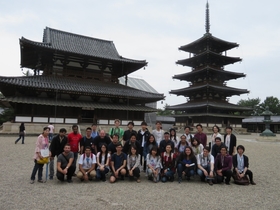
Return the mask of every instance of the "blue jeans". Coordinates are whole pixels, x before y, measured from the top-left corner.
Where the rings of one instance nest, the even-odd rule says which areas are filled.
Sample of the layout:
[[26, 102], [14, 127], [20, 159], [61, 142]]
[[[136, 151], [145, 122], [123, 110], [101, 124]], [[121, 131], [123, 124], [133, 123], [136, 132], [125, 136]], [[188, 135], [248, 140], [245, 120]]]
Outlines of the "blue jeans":
[[24, 144], [24, 135], [19, 135], [19, 138], [16, 140], [16, 144], [22, 137], [22, 144]]
[[75, 173], [76, 169], [76, 165], [78, 156], [78, 152], [74, 152], [74, 159], [72, 165], [74, 166], [74, 170], [73, 175]]
[[190, 177], [195, 175], [195, 171], [194, 171], [193, 167], [186, 167], [186, 166], [181, 164], [180, 162], [177, 167], [178, 177], [181, 178], [182, 178], [182, 172], [184, 171], [187, 177]]
[[163, 176], [161, 180], [163, 182], [165, 182], [169, 180], [169, 179], [173, 179], [174, 177], [174, 172], [170, 170], [166, 172]]
[[42, 178], [43, 168], [44, 164], [38, 164], [36, 159], [35, 161], [34, 159], [35, 166], [34, 164], [33, 170], [31, 176], [31, 180], [35, 180], [35, 177], [38, 170], [38, 180], [42, 180]]
[[105, 168], [104, 171], [100, 171], [98, 168], [96, 171], [96, 177], [98, 180], [103, 179], [107, 176], [106, 175], [109, 171], [109, 169], [107, 168]]
[[53, 137], [53, 133], [49, 133], [48, 138], [49, 136], [49, 141], [51, 142]]
[[[205, 180], [206, 176], [205, 178], [204, 172], [200, 169], [197, 169], [197, 174], [200, 176], [201, 180]], [[201, 166], [208, 172], [209, 175], [210, 169], [210, 165], [209, 164], [205, 166]]]

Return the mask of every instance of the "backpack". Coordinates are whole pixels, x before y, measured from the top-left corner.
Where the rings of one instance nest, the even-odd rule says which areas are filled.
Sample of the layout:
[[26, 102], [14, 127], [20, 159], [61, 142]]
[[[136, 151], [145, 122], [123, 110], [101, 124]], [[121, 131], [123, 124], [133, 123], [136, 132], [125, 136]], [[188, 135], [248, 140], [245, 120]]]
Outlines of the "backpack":
[[[93, 155], [94, 154], [90, 153], [90, 158], [93, 159]], [[84, 152], [83, 156], [83, 160], [84, 160], [86, 156]]]
[[[207, 159], [207, 164], [210, 164], [211, 160], [211, 154], [208, 154]], [[202, 165], [203, 155], [204, 154], [199, 154], [200, 164], [201, 165]]]

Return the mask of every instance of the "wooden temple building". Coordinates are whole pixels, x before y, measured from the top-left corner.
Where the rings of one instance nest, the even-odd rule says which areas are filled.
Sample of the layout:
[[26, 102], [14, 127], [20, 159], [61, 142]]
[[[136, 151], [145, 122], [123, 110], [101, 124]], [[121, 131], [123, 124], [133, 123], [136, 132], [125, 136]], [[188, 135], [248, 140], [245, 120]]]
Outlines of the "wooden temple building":
[[[182, 104], [170, 106], [166, 108], [170, 110], [175, 110], [175, 115], [177, 126], [191, 125], [190, 126], [200, 123], [204, 126], [210, 127], [216, 125], [223, 127], [230, 125], [241, 127], [242, 119], [246, 116], [242, 116], [242, 112], [251, 109], [246, 107], [242, 107], [228, 102], [228, 97], [241, 94], [248, 93], [248, 90], [226, 86], [226, 82], [230, 80], [245, 77], [245, 74], [233, 72], [225, 70], [226, 65], [241, 61], [240, 57], [233, 57], [227, 56], [227, 51], [233, 48], [238, 47], [238, 43], [229, 42], [215, 37], [210, 33], [209, 8], [208, 2], [207, 1], [206, 10], [206, 33], [199, 39], [189, 44], [179, 47], [179, 50], [187, 52], [190, 54], [189, 58], [177, 61], [176, 64], [191, 67], [191, 72], [189, 72], [173, 76], [174, 79], [176, 79], [189, 82], [189, 87], [176, 90], [171, 90], [170, 93], [179, 96], [184, 96], [187, 98], [187, 102]], [[239, 115], [235, 115], [238, 111]]]
[[153, 112], [157, 109], [146, 106], [145, 104], [153, 103], [164, 98], [163, 94], [149, 92], [130, 87], [119, 83], [119, 78], [124, 76], [126, 85], [127, 83], [128, 75], [133, 72], [145, 67], [148, 63], [144, 60], [136, 60], [125, 58], [120, 56], [113, 42], [75, 34], [46, 27], [44, 31], [42, 42], [31, 41], [23, 37], [20, 39], [21, 67], [29, 69], [34, 72], [34, 76], [7, 77], [0, 76], [0, 90], [4, 96], [0, 101], [1, 103], [14, 108], [15, 112], [15, 122], [45, 123], [91, 123], [95, 121], [101, 124], [111, 124], [115, 118], [122, 120], [132, 120], [138, 124], [143, 120], [145, 112]]

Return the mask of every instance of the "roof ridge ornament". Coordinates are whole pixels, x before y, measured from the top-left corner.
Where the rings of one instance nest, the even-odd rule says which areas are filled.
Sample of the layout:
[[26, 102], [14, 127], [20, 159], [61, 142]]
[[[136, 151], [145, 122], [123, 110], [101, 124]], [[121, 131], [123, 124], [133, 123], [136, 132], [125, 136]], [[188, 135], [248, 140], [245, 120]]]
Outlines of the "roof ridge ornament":
[[207, 0], [206, 7], [206, 21], [205, 25], [206, 33], [209, 33], [210, 29], [210, 20], [209, 9], [209, 5], [208, 0]]

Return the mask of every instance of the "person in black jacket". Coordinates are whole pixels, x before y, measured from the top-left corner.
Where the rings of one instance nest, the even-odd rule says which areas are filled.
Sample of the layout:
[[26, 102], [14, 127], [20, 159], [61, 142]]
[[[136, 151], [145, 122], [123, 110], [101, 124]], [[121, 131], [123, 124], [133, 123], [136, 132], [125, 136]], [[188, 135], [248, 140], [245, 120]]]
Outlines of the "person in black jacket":
[[222, 146], [224, 146], [224, 144], [225, 143], [221, 142], [221, 138], [220, 137], [216, 137], [215, 139], [215, 143], [212, 147], [211, 151], [211, 155], [215, 156], [214, 157], [215, 159], [216, 157], [220, 152]]
[[228, 154], [232, 156], [233, 155], [235, 154], [236, 150], [237, 140], [235, 135], [233, 134], [232, 133], [232, 127], [228, 126], [226, 129], [226, 133], [228, 133], [224, 135], [224, 143], [228, 150]]
[[20, 123], [22, 124], [19, 126], [19, 138], [15, 141], [15, 145], [22, 137], [22, 144], [24, 144], [25, 132], [25, 128], [24, 123]]
[[53, 137], [49, 150], [51, 151], [51, 155], [49, 167], [50, 170], [49, 179], [52, 180], [54, 175], [54, 157], [59, 155], [60, 154], [64, 151], [64, 146], [67, 144], [68, 140], [66, 136], [66, 132], [67, 132], [65, 128], [61, 128], [59, 131], [59, 134], [54, 137]]
[[143, 170], [146, 171], [146, 161], [144, 161], [144, 165], [142, 164], [143, 150], [145, 143], [148, 141], [150, 134], [149, 130], [147, 128], [147, 124], [144, 120], [141, 124], [141, 129], [138, 131], [137, 136], [137, 141], [139, 142], [140, 146], [139, 155], [140, 153], [141, 157], [140, 162], [143, 167]]
[[178, 182], [179, 183], [181, 183], [182, 179], [182, 173], [184, 172], [187, 179], [189, 181], [191, 176], [194, 176], [197, 164], [197, 160], [190, 146], [188, 146], [184, 149], [186, 150], [178, 156], [177, 163]]
[[133, 122], [130, 122], [127, 124], [128, 130], [124, 131], [123, 140], [125, 145], [125, 142], [130, 140], [131, 134], [133, 134], [137, 135], [137, 131], [133, 130], [134, 124]]
[[252, 185], [256, 185], [256, 184], [253, 180], [253, 172], [248, 169], [249, 167], [249, 158], [245, 155], [243, 154], [245, 150], [245, 148], [243, 145], [239, 145], [240, 146], [237, 146], [237, 154], [233, 156], [233, 175], [236, 175], [237, 179], [239, 179], [243, 177], [248, 175], [249, 177], [250, 182]]
[[124, 145], [123, 148], [123, 150], [122, 151], [128, 155], [129, 154], [131, 150], [131, 146], [134, 146], [136, 148], [137, 152], [137, 154], [139, 154], [141, 145], [140, 144], [136, 139], [136, 135], [133, 133], [132, 132], [130, 139], [131, 140], [127, 140]]

